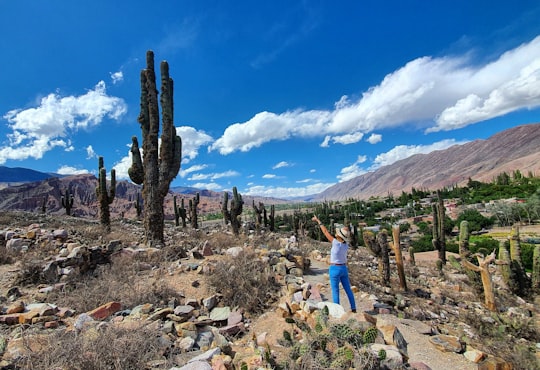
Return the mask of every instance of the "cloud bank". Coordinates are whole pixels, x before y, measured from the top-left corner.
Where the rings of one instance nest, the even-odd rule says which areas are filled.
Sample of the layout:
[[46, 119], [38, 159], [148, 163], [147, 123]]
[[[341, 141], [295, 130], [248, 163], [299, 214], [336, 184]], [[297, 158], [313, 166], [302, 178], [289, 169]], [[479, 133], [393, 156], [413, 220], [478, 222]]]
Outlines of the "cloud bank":
[[[471, 56], [422, 57], [411, 61], [402, 67], [386, 76], [381, 83], [368, 89], [359, 99], [352, 101], [346, 96], [341, 97], [332, 110], [293, 110], [278, 114], [270, 112], [260, 112], [245, 122], [232, 124], [209, 148], [225, 155], [238, 151], [246, 152], [273, 140], [284, 140], [294, 137], [324, 137], [321, 147], [327, 147], [331, 143], [344, 145], [358, 142], [367, 134], [377, 130], [399, 127], [414, 123], [425, 128], [426, 133], [453, 130], [522, 109], [530, 109], [540, 106], [540, 36], [501, 55], [496, 59], [483, 64], [475, 64]], [[366, 140], [372, 144], [380, 141], [381, 137], [373, 134]]]
[[38, 108], [20, 109], [9, 111], [2, 117], [7, 120], [12, 132], [7, 135], [8, 143], [0, 148], [0, 165], [9, 160], [23, 160], [29, 158], [40, 159], [47, 152], [57, 147], [62, 147], [66, 150], [72, 150], [71, 142], [68, 137], [75, 132], [100, 125], [105, 118], [119, 120], [127, 111], [127, 107], [123, 99], [107, 95], [105, 83], [101, 80], [94, 88], [83, 95], [77, 96], [62, 96], [52, 93], [42, 99]]

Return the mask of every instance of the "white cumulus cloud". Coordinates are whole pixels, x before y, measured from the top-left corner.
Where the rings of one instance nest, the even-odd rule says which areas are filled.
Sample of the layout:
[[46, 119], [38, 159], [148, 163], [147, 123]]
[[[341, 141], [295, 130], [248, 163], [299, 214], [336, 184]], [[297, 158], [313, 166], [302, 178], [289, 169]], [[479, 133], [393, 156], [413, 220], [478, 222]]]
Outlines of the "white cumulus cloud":
[[84, 169], [78, 169], [74, 167], [65, 165], [63, 166], [62, 166], [55, 172], [61, 175], [71, 175], [88, 174], [89, 172], [88, 170]]
[[374, 170], [380, 167], [388, 165], [416, 154], [426, 154], [438, 150], [443, 150], [455, 145], [461, 145], [466, 143], [468, 141], [457, 141], [453, 139], [448, 139], [439, 141], [429, 145], [400, 145], [395, 147], [388, 152], [379, 154], [374, 160], [370, 170]]
[[361, 175], [367, 172], [367, 171], [359, 166], [360, 164], [364, 163], [368, 158], [364, 155], [359, 155], [354, 163], [341, 169], [340, 173], [337, 177], [340, 183], [351, 179]]
[[286, 167], [290, 167], [291, 165], [291, 164], [285, 161], [282, 161], [278, 163], [272, 167], [272, 169], [276, 169]]
[[253, 185], [248, 188], [241, 194], [262, 196], [279, 198], [282, 199], [298, 197], [311, 195], [320, 193], [325, 190], [331, 186], [335, 185], [335, 183], [317, 183], [302, 187], [283, 187], [269, 186]]
[[381, 142], [382, 140], [382, 135], [373, 133], [366, 139], [367, 142], [371, 144], [375, 144]]
[[327, 147], [332, 143], [349, 144], [358, 142], [365, 134], [373, 133], [366, 141], [373, 144], [381, 140], [381, 136], [372, 132], [376, 130], [415, 125], [429, 132], [455, 129], [521, 109], [540, 107], [540, 35], [534, 39], [502, 54], [498, 57], [482, 64], [475, 62], [469, 52], [462, 56], [422, 57], [412, 60], [396, 70], [386, 75], [379, 84], [368, 89], [356, 101], [344, 95], [334, 105], [332, 110], [293, 110], [278, 114], [270, 112], [261, 112], [244, 122], [231, 124], [209, 148], [225, 155], [238, 151], [246, 152], [270, 141], [283, 140], [293, 137], [324, 138], [320, 146]]
[[0, 148], [0, 165], [11, 159], [20, 160], [31, 158], [40, 159], [47, 152], [57, 147], [62, 147], [72, 151], [73, 147], [68, 137], [76, 131], [99, 125], [106, 118], [117, 120], [127, 112], [127, 106], [121, 98], [114, 97], [107, 95], [105, 83], [101, 80], [94, 88], [83, 95], [77, 96], [67, 96], [63, 97], [58, 94], [52, 93], [41, 99], [40, 106], [33, 108], [11, 110], [3, 116], [12, 132], [7, 134], [8, 144]]

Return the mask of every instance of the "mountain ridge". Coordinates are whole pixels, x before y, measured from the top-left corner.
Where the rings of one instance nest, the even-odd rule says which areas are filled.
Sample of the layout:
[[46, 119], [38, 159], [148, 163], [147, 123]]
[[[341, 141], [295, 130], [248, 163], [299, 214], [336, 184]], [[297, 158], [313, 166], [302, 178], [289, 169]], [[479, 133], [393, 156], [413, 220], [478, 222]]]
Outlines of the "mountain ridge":
[[399, 195], [402, 191], [410, 192], [412, 188], [433, 190], [454, 185], [464, 185], [470, 177], [477, 181], [488, 182], [503, 172], [511, 172], [518, 170], [525, 174], [529, 172], [538, 175], [540, 171], [540, 123], [534, 123], [517, 126], [497, 133], [486, 139], [479, 139], [426, 154], [417, 154], [328, 188], [314, 197], [313, 201], [332, 200], [344, 200], [350, 198], [363, 199], [390, 195]]
[[[276, 204], [289, 202], [358, 199], [366, 199], [410, 192], [412, 188], [433, 190], [454, 185], [463, 185], [471, 178], [477, 181], [488, 182], [504, 171], [508, 173], [518, 170], [525, 174], [531, 172], [537, 176], [540, 172], [540, 123], [520, 125], [497, 133], [486, 139], [479, 139], [426, 154], [417, 154], [330, 187], [318, 194], [288, 200], [258, 196], [243, 196], [246, 208], [253, 203]], [[49, 196], [47, 206], [53, 212], [61, 212], [61, 195], [67, 189], [72, 189], [81, 216], [94, 216], [98, 213], [95, 195], [96, 178], [92, 174], [63, 176], [22, 168], [12, 168], [0, 166], [0, 182], [5, 188], [0, 187], [0, 210], [26, 210], [33, 211], [41, 208], [45, 196]], [[200, 208], [202, 212], [221, 212], [220, 204], [223, 192], [179, 186], [171, 188], [164, 205], [164, 209], [172, 209], [173, 196], [186, 199], [192, 197], [199, 191], [201, 198]], [[134, 205], [141, 187], [124, 180], [117, 182], [116, 200], [111, 206], [111, 213], [133, 215], [135, 211]], [[28, 181], [37, 177], [43, 179], [36, 181]]]

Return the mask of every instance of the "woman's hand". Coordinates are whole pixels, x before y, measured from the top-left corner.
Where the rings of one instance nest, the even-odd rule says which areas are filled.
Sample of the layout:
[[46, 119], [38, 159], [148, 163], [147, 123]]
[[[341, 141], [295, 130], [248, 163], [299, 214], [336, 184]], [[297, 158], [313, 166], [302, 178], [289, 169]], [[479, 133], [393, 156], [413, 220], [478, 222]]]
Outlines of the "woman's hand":
[[319, 224], [320, 225], [321, 223], [317, 216], [315, 214], [312, 218], [312, 222], [313, 221]]

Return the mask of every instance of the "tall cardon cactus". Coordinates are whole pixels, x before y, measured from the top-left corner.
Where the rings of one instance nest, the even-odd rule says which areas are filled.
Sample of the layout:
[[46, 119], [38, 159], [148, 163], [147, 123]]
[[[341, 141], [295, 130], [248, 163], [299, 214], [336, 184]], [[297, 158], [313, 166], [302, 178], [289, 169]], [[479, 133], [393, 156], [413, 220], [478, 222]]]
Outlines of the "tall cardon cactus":
[[182, 220], [182, 227], [186, 228], [186, 222], [187, 212], [184, 205], [184, 200], [182, 197], [180, 206], [177, 205], [177, 196], [174, 196], [173, 199], [174, 210], [175, 218], [175, 224], [176, 226], [180, 226], [180, 221], [179, 223], [180, 217]]
[[96, 193], [99, 204], [100, 212], [100, 223], [106, 230], [110, 231], [110, 211], [109, 206], [113, 201], [115, 197], [116, 183], [115, 173], [115, 169], [111, 169], [111, 175], [110, 188], [107, 192], [106, 170], [104, 166], [104, 161], [102, 155], [98, 159], [98, 185], [96, 188]]
[[226, 224], [230, 221], [234, 235], [239, 235], [240, 226], [241, 226], [240, 216], [243, 210], [243, 202], [241, 194], [238, 192], [236, 187], [233, 187], [233, 198], [231, 201], [230, 212], [228, 209], [228, 201], [229, 195], [227, 191], [224, 192], [222, 206], [222, 213]]
[[440, 191], [437, 191], [438, 201], [432, 205], [433, 215], [433, 236], [432, 243], [434, 247], [438, 252], [438, 258], [444, 266], [446, 263], [446, 245], [444, 228], [445, 210], [441, 193]]
[[61, 201], [62, 207], [66, 209], [66, 215], [71, 215], [71, 211], [73, 206], [74, 200], [74, 198], [69, 189], [68, 188], [65, 192], [65, 196], [64, 194], [61, 198]]
[[200, 194], [197, 192], [194, 198], [190, 199], [189, 202], [189, 210], [190, 222], [193, 229], [198, 229], [198, 222], [197, 207], [200, 201]]
[[169, 67], [167, 61], [162, 61], [160, 66], [161, 78], [161, 94], [160, 99], [162, 120], [161, 137], [161, 145], [158, 147], [158, 136], [160, 129], [160, 123], [158, 97], [154, 67], [154, 55], [152, 51], [148, 51], [146, 55], [147, 68], [141, 71], [141, 90], [140, 113], [138, 119], [142, 132], [143, 146], [142, 144], [143, 154], [142, 160], [137, 137], [133, 136], [131, 149], [132, 157], [132, 165], [127, 172], [135, 184], [143, 184], [143, 201], [145, 206], [144, 221], [146, 243], [150, 246], [164, 246], [164, 215], [163, 204], [171, 183], [180, 170], [182, 144], [181, 139], [176, 133], [173, 118], [173, 81], [169, 76]]

